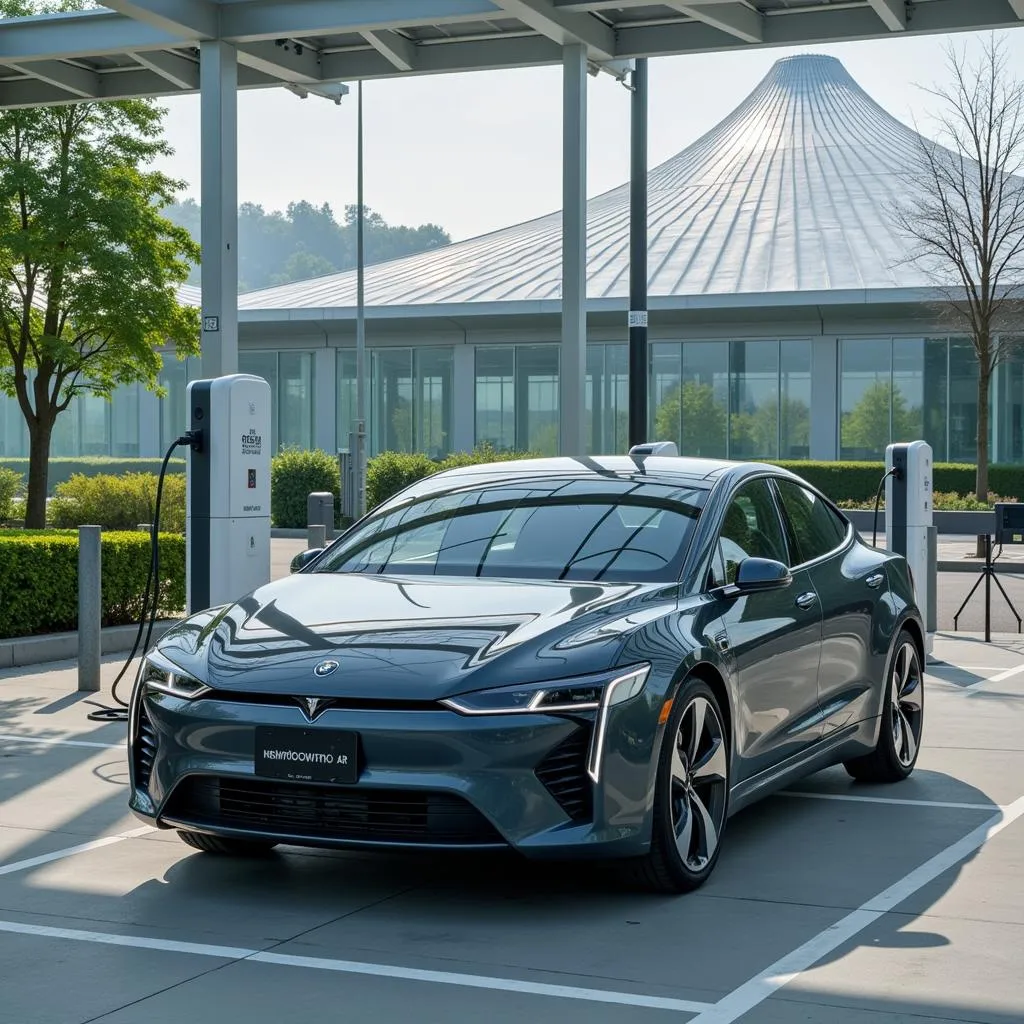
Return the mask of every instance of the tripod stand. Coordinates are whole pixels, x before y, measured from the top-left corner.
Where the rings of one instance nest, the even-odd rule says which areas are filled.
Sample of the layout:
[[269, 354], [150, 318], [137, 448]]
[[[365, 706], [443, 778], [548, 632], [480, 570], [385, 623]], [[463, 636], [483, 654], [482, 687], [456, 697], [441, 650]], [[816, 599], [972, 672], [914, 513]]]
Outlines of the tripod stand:
[[[994, 581], [1018, 624], [1018, 633], [1022, 633], [1022, 619], [1002, 584], [995, 570], [995, 560], [992, 555], [992, 535], [985, 535], [985, 563], [981, 573], [957, 612], [954, 616], [954, 630], [958, 630], [958, 621], [968, 604], [980, 585], [984, 582], [985, 586], [985, 643], [991, 642], [991, 585]], [[1002, 543], [998, 552], [1002, 554]]]

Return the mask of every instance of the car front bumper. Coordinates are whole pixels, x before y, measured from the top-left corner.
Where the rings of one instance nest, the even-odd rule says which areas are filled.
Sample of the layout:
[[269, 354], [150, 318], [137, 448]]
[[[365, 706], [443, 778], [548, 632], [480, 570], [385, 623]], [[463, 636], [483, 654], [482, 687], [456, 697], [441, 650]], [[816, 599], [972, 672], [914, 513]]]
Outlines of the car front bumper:
[[[633, 700], [609, 713], [597, 782], [586, 772], [595, 725], [593, 717], [540, 715], [464, 716], [453, 711], [332, 708], [310, 724], [296, 703], [267, 705], [225, 698], [189, 700], [151, 692], [133, 703], [131, 727], [131, 810], [146, 823], [162, 828], [179, 828], [231, 837], [269, 839], [283, 844], [337, 847], [487, 849], [512, 848], [530, 857], [630, 857], [648, 849], [653, 788], [651, 710], [644, 701]], [[261, 778], [256, 773], [255, 730], [260, 726], [353, 731], [359, 734], [361, 772], [355, 786]]]

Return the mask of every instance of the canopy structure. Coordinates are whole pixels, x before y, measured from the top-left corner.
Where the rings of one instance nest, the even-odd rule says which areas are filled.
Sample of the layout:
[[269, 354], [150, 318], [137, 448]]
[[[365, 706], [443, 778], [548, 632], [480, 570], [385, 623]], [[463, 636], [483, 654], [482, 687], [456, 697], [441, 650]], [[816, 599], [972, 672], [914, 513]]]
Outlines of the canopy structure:
[[[927, 287], [929, 280], [907, 260], [907, 240], [899, 235], [890, 212], [907, 185], [907, 171], [922, 159], [923, 139], [880, 107], [833, 57], [810, 55], [781, 59], [746, 100], [716, 128], [649, 173], [649, 294], [653, 297], [721, 296], [726, 304], [736, 297], [774, 293], [839, 292]], [[367, 268], [367, 302], [376, 307], [496, 304], [561, 298], [561, 216], [553, 214], [437, 250]], [[629, 186], [624, 185], [587, 203], [587, 294], [590, 299], [627, 298], [629, 279]], [[347, 272], [241, 295], [241, 309], [350, 309], [356, 301], [355, 273]]]

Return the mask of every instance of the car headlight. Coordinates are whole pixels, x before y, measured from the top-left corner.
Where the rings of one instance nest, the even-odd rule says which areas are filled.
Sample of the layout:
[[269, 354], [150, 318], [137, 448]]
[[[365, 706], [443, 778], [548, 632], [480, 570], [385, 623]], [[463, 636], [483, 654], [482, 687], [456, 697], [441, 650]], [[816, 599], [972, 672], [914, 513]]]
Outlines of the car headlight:
[[640, 693], [644, 687], [649, 669], [647, 664], [604, 678], [551, 682], [505, 687], [464, 694], [440, 701], [446, 706], [464, 715], [496, 715], [562, 713], [595, 710], [623, 702]]
[[195, 699], [209, 692], [211, 688], [199, 680], [181, 671], [169, 662], [151, 653], [143, 662], [140, 683], [142, 692], [156, 692], [188, 700]]

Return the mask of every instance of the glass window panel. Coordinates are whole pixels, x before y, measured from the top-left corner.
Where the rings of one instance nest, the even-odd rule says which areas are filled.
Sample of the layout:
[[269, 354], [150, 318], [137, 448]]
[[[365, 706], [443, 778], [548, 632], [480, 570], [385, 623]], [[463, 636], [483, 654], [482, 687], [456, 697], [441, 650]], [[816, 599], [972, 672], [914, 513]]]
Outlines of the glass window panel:
[[492, 348], [477, 347], [475, 358], [475, 435], [477, 445], [488, 443], [498, 450], [513, 450], [515, 445], [514, 349], [510, 347]]
[[682, 452], [681, 410], [680, 393], [682, 377], [682, 346], [678, 343], [658, 343], [651, 346], [651, 367], [650, 404], [651, 428], [649, 432], [653, 440], [675, 442]]
[[731, 343], [730, 418], [730, 459], [773, 459], [778, 457], [779, 429], [779, 343], [772, 341], [736, 341]]
[[808, 459], [810, 455], [809, 437], [810, 432], [811, 382], [811, 342], [803, 340], [785, 340], [781, 342], [780, 361], [780, 457], [784, 459]]
[[587, 420], [587, 451], [596, 454], [622, 453], [628, 449], [628, 350], [626, 345], [602, 345], [589, 346], [587, 352], [587, 377], [586, 398]]
[[139, 384], [121, 386], [114, 393], [111, 401], [110, 408], [111, 453], [114, 457], [137, 457], [139, 453]]
[[314, 412], [313, 369], [314, 363], [314, 354], [310, 352], [297, 352], [281, 351], [279, 355], [279, 386], [278, 401], [279, 447], [313, 448]]
[[892, 442], [906, 442], [922, 439], [924, 430], [924, 383], [925, 341], [921, 339], [895, 339], [893, 343], [892, 400], [891, 418], [892, 422]]
[[950, 340], [949, 363], [949, 460], [953, 462], [974, 462], [977, 458], [978, 405], [977, 400], [978, 376], [978, 364], [973, 343], [967, 338], [956, 338]]
[[355, 428], [357, 406], [356, 353], [353, 349], [339, 349], [336, 356], [337, 395], [336, 444], [338, 449], [350, 449], [349, 433]]
[[278, 390], [278, 353], [274, 351], [257, 351], [239, 351], [239, 372], [255, 375], [269, 381], [271, 396], [271, 452], [276, 451], [279, 443], [280, 401]]
[[66, 410], [57, 416], [51, 437], [51, 446], [50, 451], [51, 457], [77, 457], [82, 454], [81, 429], [81, 397], [76, 397], [71, 402]]
[[944, 338], [926, 340], [924, 349], [923, 416], [923, 436], [933, 449], [933, 459], [937, 462], [947, 461], [948, 363], [948, 340]]
[[729, 345], [721, 342], [685, 342], [683, 346], [682, 384], [676, 402], [681, 406], [680, 454], [700, 457], [723, 458], [727, 456], [728, 378]]
[[824, 556], [839, 546], [844, 541], [847, 531], [846, 525], [836, 515], [816, 494], [790, 481], [776, 480], [795, 551], [791, 552], [791, 565], [800, 565]]
[[23, 414], [16, 398], [5, 394], [0, 394], [0, 456], [15, 458], [23, 458], [28, 456], [28, 436]]
[[[167, 390], [166, 396], [160, 399], [160, 451], [165, 452], [170, 445], [181, 433], [189, 428], [190, 419], [186, 407], [187, 367], [186, 363], [177, 359], [173, 353], [164, 353], [163, 358], [163, 366], [159, 375], [159, 385]], [[239, 364], [242, 369], [247, 353], [239, 353]]]
[[516, 350], [516, 446], [542, 455], [557, 455], [559, 436], [559, 348], [554, 345], [518, 346]]
[[995, 462], [1010, 464], [1019, 464], [1024, 461], [1024, 350], [1019, 339], [1008, 339], [1004, 344], [1007, 352], [997, 371], [996, 383], [993, 389], [995, 395], [994, 404], [998, 428], [994, 433], [998, 440], [998, 451], [992, 452]]
[[414, 350], [416, 381], [415, 410], [416, 420], [415, 444], [417, 449], [436, 459], [444, 458], [450, 452], [453, 391], [453, 352], [451, 348]]
[[884, 458], [886, 448], [890, 441], [890, 425], [892, 402], [892, 342], [890, 338], [880, 339], [844, 339], [841, 343], [841, 459], [879, 460]]
[[413, 423], [413, 394], [412, 349], [376, 349], [371, 352], [373, 405], [372, 416], [373, 429], [370, 437], [371, 454], [387, 451], [412, 452], [414, 448]]

